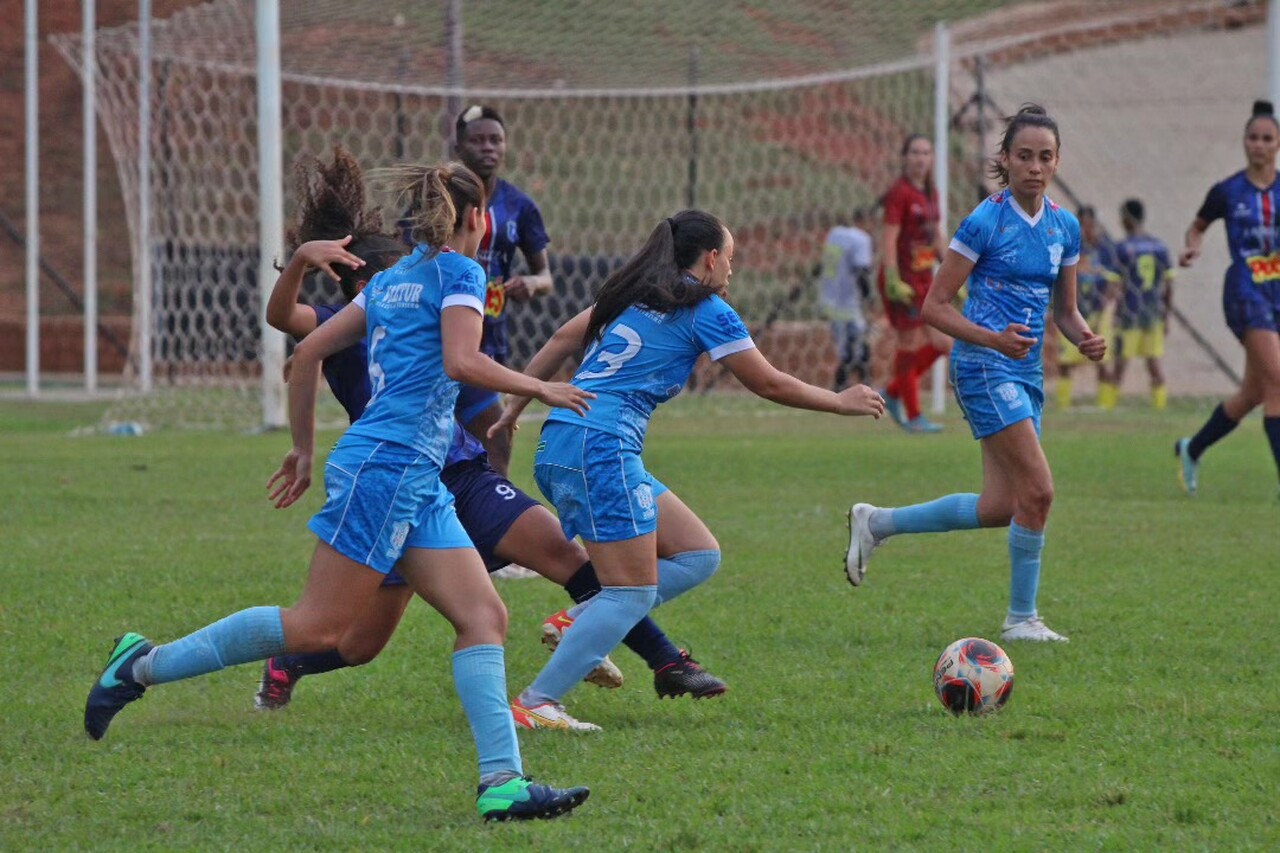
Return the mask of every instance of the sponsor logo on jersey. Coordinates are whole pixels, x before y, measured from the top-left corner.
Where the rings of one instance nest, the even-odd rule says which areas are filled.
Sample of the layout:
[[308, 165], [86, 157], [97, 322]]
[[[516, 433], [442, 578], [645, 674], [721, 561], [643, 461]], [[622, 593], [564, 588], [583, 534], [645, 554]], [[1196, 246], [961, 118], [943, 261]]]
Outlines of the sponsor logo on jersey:
[[933, 246], [926, 245], [913, 247], [911, 251], [911, 261], [910, 268], [914, 272], [932, 271], [937, 259], [935, 250]]
[[1253, 282], [1258, 283], [1280, 280], [1280, 254], [1273, 253], [1266, 255], [1253, 255], [1246, 258], [1246, 263], [1250, 270]]
[[417, 307], [420, 303], [424, 285], [412, 282], [395, 284], [386, 287], [379, 302], [386, 308]]
[[487, 287], [485, 305], [485, 317], [496, 318], [503, 314], [505, 307], [505, 287], [501, 279], [491, 279], [488, 283]]

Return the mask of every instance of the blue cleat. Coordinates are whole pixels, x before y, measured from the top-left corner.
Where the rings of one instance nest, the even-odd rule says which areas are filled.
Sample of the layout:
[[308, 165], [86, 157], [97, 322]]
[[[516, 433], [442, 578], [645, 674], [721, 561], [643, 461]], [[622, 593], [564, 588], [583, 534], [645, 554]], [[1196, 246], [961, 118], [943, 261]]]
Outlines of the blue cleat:
[[590, 790], [585, 787], [558, 789], [532, 782], [532, 777], [514, 777], [499, 785], [488, 786], [480, 784], [477, 795], [477, 809], [486, 822], [493, 821], [548, 819], [568, 813], [587, 800]]
[[927, 419], [921, 414], [912, 420], [906, 423], [904, 427], [908, 433], [915, 434], [929, 434], [942, 432], [943, 426]]
[[881, 390], [881, 395], [885, 402], [885, 410], [896, 424], [905, 429], [909, 427], [903, 408], [902, 402], [898, 398], [890, 396], [887, 391]]
[[91, 689], [86, 703], [84, 721], [85, 730], [93, 740], [103, 739], [113, 718], [125, 705], [142, 697], [146, 689], [132, 678], [132, 664], [155, 646], [140, 635], [131, 632], [117, 638], [104, 670]]
[[1189, 451], [1190, 438], [1179, 438], [1175, 443], [1174, 450], [1175, 456], [1180, 460], [1179, 477], [1180, 482], [1189, 496], [1195, 496], [1197, 489], [1198, 460], [1192, 458]]

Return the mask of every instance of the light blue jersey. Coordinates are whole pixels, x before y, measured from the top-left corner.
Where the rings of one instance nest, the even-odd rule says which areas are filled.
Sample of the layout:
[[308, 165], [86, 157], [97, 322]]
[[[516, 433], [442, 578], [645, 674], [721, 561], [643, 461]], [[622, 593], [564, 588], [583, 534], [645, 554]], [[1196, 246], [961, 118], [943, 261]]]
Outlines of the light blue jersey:
[[963, 313], [969, 321], [998, 333], [1012, 323], [1024, 324], [1032, 331], [1023, 334], [1038, 339], [1026, 358], [1017, 361], [989, 348], [957, 340], [950, 356], [953, 362], [985, 365], [1040, 386], [1043, 380], [1042, 353], [1046, 310], [1061, 268], [1078, 264], [1080, 252], [1080, 227], [1075, 216], [1046, 197], [1037, 216], [1031, 217], [1019, 206], [1007, 189], [986, 198], [961, 224], [949, 247], [976, 264], [968, 280], [968, 298]]
[[698, 358], [705, 352], [714, 360], [755, 347], [751, 335], [735, 310], [715, 294], [694, 306], [663, 313], [636, 304], [626, 308], [605, 330], [600, 339], [590, 347], [572, 381], [575, 386], [597, 394], [585, 416], [557, 407], [547, 420], [582, 426], [619, 436], [626, 451], [641, 452], [647, 427], [654, 408], [681, 392]]
[[455, 403], [459, 384], [448, 377], [443, 367], [441, 316], [444, 308], [461, 304], [483, 315], [486, 284], [483, 270], [474, 260], [447, 250], [427, 260], [425, 247], [421, 246], [390, 268], [375, 275], [355, 301], [366, 311], [370, 389], [371, 398], [363, 414], [346, 433], [392, 442], [414, 449], [428, 457], [438, 468], [443, 467], [453, 436]]

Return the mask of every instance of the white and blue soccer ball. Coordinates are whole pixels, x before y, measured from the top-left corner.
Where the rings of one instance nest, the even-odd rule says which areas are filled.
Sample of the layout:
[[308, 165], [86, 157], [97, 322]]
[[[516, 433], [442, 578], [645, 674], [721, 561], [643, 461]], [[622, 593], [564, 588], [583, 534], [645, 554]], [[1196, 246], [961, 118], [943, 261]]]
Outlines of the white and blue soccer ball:
[[1000, 646], [984, 638], [970, 637], [952, 642], [943, 652], [935, 664], [933, 677], [935, 691], [942, 704], [954, 714], [986, 715], [998, 710], [1009, 700], [1014, 684], [1014, 667], [1008, 656]]

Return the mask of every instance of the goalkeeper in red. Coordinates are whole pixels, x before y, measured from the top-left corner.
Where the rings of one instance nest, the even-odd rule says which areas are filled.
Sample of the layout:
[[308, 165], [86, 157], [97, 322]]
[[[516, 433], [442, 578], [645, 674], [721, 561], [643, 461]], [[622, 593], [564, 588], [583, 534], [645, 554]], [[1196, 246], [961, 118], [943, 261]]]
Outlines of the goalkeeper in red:
[[883, 259], [878, 284], [889, 323], [895, 332], [897, 348], [893, 368], [893, 379], [885, 390], [886, 410], [896, 422], [910, 433], [931, 433], [941, 431], [941, 426], [926, 419], [921, 412], [919, 400], [919, 380], [939, 357], [950, 353], [951, 338], [924, 323], [921, 310], [945, 244], [941, 230], [937, 191], [932, 177], [934, 154], [932, 143], [924, 135], [914, 134], [905, 140], [901, 150], [903, 172], [884, 195]]

